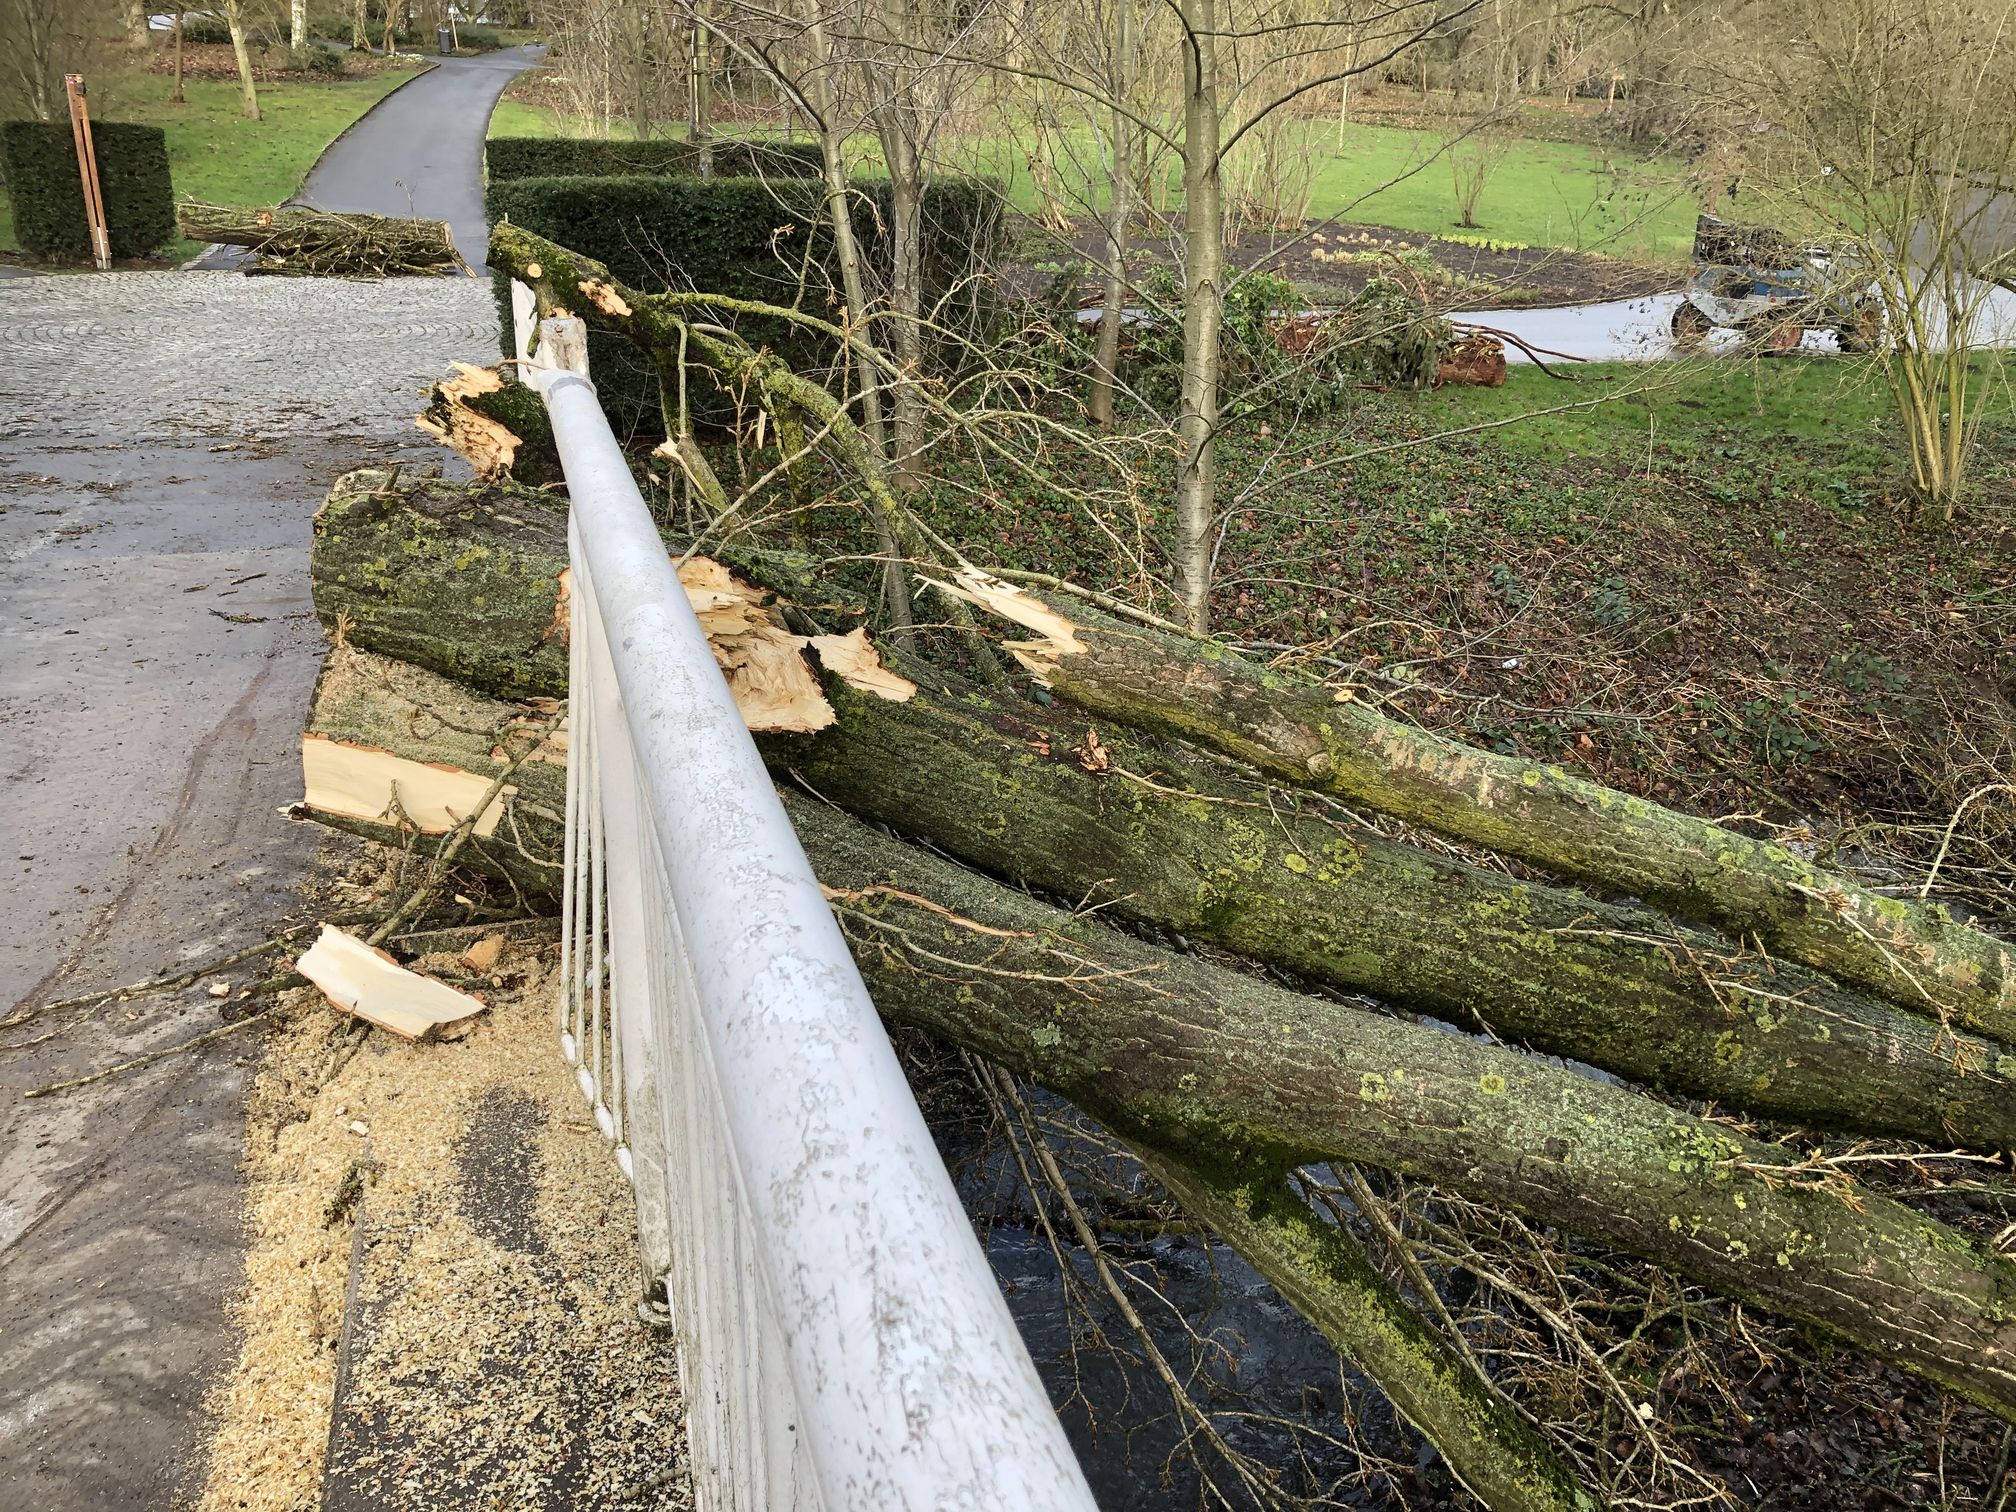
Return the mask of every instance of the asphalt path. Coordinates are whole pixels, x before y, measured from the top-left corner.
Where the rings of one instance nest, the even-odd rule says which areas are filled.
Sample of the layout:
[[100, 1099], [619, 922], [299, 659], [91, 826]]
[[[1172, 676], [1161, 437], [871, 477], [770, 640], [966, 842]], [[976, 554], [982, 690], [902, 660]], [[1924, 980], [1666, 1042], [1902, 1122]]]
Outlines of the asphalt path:
[[[312, 515], [337, 473], [381, 461], [459, 466], [412, 427], [421, 388], [453, 359], [495, 360], [496, 326], [487, 279], [258, 279], [201, 271], [7, 278], [0, 287], [0, 681], [0, 1016], [17, 1022], [0, 1033], [0, 1508], [60, 1512], [176, 1506], [202, 1483], [205, 1393], [237, 1349], [227, 1303], [243, 1280], [241, 1160], [244, 1094], [258, 1045], [255, 1030], [79, 1090], [29, 1101], [20, 1094], [178, 1044], [219, 1023], [219, 1003], [203, 989], [39, 1013], [78, 994], [186, 967], [257, 941], [296, 907], [319, 837], [277, 812], [299, 794], [298, 740], [322, 648], [306, 575]], [[327, 206], [441, 216], [479, 259], [483, 245], [479, 159], [490, 108], [511, 76], [534, 60], [524, 53], [446, 62], [388, 97], [324, 155], [307, 192]], [[259, 976], [257, 964], [218, 975], [238, 989]]]
[[326, 210], [412, 216], [449, 222], [458, 249], [476, 271], [483, 271], [488, 232], [483, 209], [482, 152], [492, 108], [513, 77], [538, 63], [540, 48], [523, 46], [464, 58], [449, 58], [389, 95], [344, 133], [312, 170], [295, 202]]

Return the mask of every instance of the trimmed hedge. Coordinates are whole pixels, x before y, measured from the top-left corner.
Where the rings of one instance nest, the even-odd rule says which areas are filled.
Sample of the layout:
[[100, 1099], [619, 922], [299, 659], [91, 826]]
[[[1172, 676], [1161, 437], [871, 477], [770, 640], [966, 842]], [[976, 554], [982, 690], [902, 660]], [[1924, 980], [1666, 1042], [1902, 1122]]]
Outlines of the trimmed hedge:
[[[527, 178], [608, 177], [647, 175], [696, 176], [699, 149], [685, 141], [498, 137], [485, 144], [490, 184]], [[823, 169], [821, 151], [816, 143], [724, 138], [713, 143], [713, 161], [716, 178], [817, 178]]]
[[[46, 261], [91, 261], [92, 251], [72, 130], [68, 123], [17, 121], [0, 126], [0, 173], [11, 200], [17, 240], [26, 251]], [[173, 192], [163, 129], [139, 124], [93, 122], [92, 132], [113, 258], [140, 258], [171, 242], [176, 234]]]
[[[617, 279], [640, 290], [697, 290], [831, 314], [840, 282], [818, 181], [633, 176], [530, 178], [491, 183], [486, 206], [492, 224], [504, 219], [605, 264]], [[1000, 196], [994, 185], [948, 180], [928, 186], [925, 194], [924, 293], [933, 304], [949, 289], [959, 292], [940, 317], [956, 324], [982, 317], [981, 290], [967, 275], [989, 265], [1001, 232]], [[590, 332], [590, 365], [605, 407], [616, 429], [644, 435], [662, 430], [656, 375], [639, 352], [614, 334]], [[753, 344], [774, 349], [802, 373], [817, 374], [833, 363], [831, 343], [786, 322], [725, 314], [717, 318]], [[883, 180], [855, 184], [854, 223], [867, 259], [886, 274], [892, 259], [887, 234], [890, 186]], [[514, 354], [508, 279], [495, 275], [503, 351]]]

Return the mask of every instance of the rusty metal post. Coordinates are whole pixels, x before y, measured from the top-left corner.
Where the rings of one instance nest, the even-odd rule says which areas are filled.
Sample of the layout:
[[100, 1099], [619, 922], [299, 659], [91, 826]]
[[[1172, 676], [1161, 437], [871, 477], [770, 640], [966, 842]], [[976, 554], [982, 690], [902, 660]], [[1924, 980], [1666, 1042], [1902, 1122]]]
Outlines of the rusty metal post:
[[86, 87], [81, 74], [66, 74], [64, 83], [79, 166], [94, 263], [99, 270], [109, 270], [111, 263], [109, 237], [86, 100]]

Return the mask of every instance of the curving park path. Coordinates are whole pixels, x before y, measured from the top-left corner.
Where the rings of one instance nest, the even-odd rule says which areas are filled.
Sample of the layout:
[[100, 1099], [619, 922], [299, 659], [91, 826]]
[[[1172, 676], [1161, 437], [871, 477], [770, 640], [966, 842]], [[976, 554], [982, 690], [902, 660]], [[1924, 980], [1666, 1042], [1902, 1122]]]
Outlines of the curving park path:
[[[90, 1074], [218, 1025], [218, 1002], [199, 986], [135, 1001], [39, 1012], [90, 991], [188, 967], [259, 941], [296, 903], [317, 839], [276, 812], [299, 794], [298, 737], [322, 649], [306, 576], [312, 515], [335, 474], [372, 462], [454, 463], [412, 426], [421, 388], [455, 359], [495, 360], [497, 327], [487, 278], [357, 282], [197, 271], [7, 278], [0, 287], [0, 728], [0, 868], [9, 927], [1, 937], [0, 1068], [0, 1504], [51, 1512], [174, 1506], [201, 1485], [205, 1389], [236, 1351], [226, 1304], [242, 1280], [240, 1157], [249, 1042], [231, 1037], [109, 1081], [30, 1101], [23, 1091]], [[448, 62], [388, 97], [325, 154], [305, 192], [333, 208], [415, 211], [451, 220], [466, 251], [483, 248], [479, 159], [490, 108], [511, 75], [534, 60], [523, 54]], [[220, 976], [241, 987], [264, 974], [256, 961]]]

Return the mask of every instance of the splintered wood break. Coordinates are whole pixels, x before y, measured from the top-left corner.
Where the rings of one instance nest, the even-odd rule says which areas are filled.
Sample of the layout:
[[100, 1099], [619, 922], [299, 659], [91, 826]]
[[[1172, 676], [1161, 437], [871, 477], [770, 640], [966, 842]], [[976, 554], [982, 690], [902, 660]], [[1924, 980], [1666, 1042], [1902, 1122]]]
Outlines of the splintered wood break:
[[298, 959], [295, 969], [322, 992], [334, 1006], [408, 1040], [421, 1040], [486, 1008], [480, 999], [398, 965], [390, 956], [335, 926], [324, 925], [316, 944]]
[[[482, 803], [491, 780], [469, 771], [415, 761], [375, 748], [308, 733], [301, 739], [305, 806], [323, 813], [366, 820], [389, 820], [401, 815], [424, 834], [449, 833]], [[508, 783], [477, 819], [473, 832], [478, 838], [493, 835], [501, 818], [505, 801], [517, 791]]]
[[455, 361], [457, 376], [435, 386], [435, 403], [428, 412], [416, 417], [416, 426], [460, 453], [482, 479], [498, 478], [509, 472], [522, 439], [501, 423], [468, 407], [466, 400], [476, 395], [495, 392], [503, 386], [498, 370]]
[[855, 688], [895, 702], [906, 702], [916, 694], [917, 684], [884, 667], [863, 626], [844, 636], [829, 635], [809, 637], [806, 641], [814, 650], [825, 667]]
[[765, 603], [766, 593], [736, 579], [725, 566], [708, 558], [694, 557], [678, 564], [679, 578], [745, 724], [751, 732], [810, 733], [830, 726], [837, 718], [800, 651], [800, 641]]
[[1061, 657], [1084, 652], [1076, 636], [1079, 626], [1044, 602], [1015, 586], [978, 569], [964, 565], [953, 572], [954, 582], [942, 582], [927, 577], [922, 580], [955, 597], [1035, 632], [1041, 639], [1003, 642], [1003, 646], [1041, 684], [1046, 685]]

